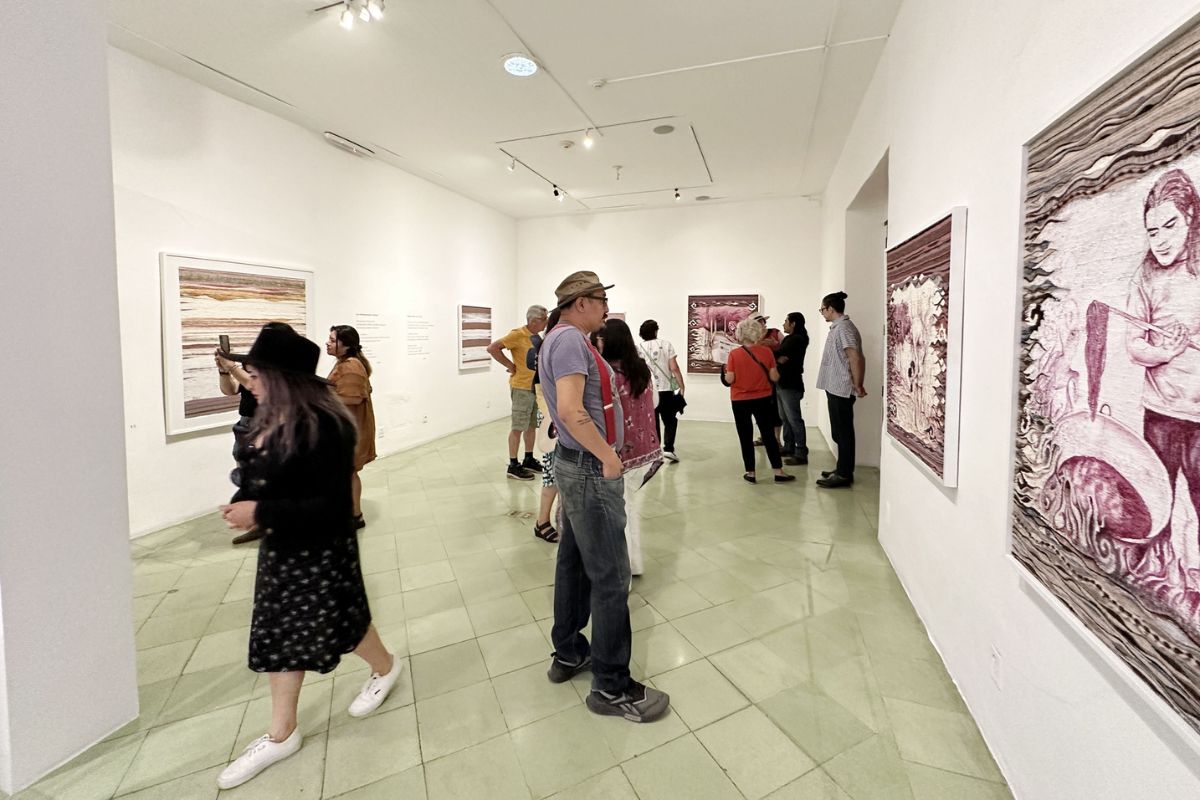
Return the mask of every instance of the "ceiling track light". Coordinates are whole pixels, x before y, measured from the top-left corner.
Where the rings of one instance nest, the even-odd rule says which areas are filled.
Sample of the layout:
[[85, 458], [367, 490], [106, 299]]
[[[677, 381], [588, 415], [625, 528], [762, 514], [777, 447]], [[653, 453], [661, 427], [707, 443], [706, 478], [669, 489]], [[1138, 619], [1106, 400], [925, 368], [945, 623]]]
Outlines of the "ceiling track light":
[[556, 200], [561, 203], [564, 201], [565, 193], [560, 190], [555, 184], [553, 187], [553, 195]]
[[586, 129], [582, 140], [582, 144], [585, 149], [592, 149], [595, 144], [595, 140], [591, 133], [591, 129]]
[[349, 0], [345, 1], [343, 9], [340, 14], [340, 24], [343, 29], [348, 30], [352, 30], [354, 26], [355, 15], [351, 6]]
[[507, 166], [507, 169], [510, 173], [515, 171], [516, 167], [516, 161], [514, 157]]
[[675, 202], [679, 202], [681, 200], [681, 196], [680, 192], [678, 188], [677, 187], [674, 191], [674, 200]]
[[371, 18], [375, 20], [380, 20], [383, 18], [385, 9], [385, 0], [367, 0], [366, 8]]

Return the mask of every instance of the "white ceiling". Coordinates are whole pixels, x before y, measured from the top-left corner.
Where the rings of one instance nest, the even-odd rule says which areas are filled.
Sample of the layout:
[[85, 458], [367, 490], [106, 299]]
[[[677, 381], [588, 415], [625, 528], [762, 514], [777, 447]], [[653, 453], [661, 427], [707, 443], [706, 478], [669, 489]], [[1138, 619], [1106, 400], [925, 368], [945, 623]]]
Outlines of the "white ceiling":
[[[386, 19], [345, 31], [338, 24], [336, 11], [312, 13], [322, 0], [109, 0], [110, 39], [114, 44], [318, 132], [330, 130], [374, 149], [383, 160], [519, 218], [605, 209], [672, 205], [676, 186], [685, 204], [704, 194], [718, 200], [821, 194], [889, 33], [900, 0], [470, 0], [387, 0]], [[528, 51], [544, 66], [532, 79], [511, 78], [500, 68], [503, 54]], [[593, 122], [599, 129], [596, 147], [587, 151], [578, 142]], [[553, 201], [551, 183], [565, 190], [566, 202]], [[673, 134], [654, 134], [654, 126], [674, 125]]]

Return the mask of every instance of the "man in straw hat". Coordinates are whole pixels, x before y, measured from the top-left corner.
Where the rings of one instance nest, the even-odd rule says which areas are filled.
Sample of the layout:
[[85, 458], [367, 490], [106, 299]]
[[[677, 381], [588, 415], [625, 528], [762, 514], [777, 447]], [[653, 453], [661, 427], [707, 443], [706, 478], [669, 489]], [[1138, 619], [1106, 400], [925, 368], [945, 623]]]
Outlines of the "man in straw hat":
[[[632, 636], [627, 601], [631, 575], [625, 536], [626, 519], [621, 461], [617, 454], [623, 441], [622, 418], [613, 371], [589, 342], [589, 335], [602, 328], [608, 312], [607, 288], [593, 271], [578, 271], [566, 277], [555, 291], [562, 320], [545, 338], [539, 356], [541, 383], [549, 411], [559, 433], [555, 467], [563, 519], [556, 566], [552, 639], [555, 649], [547, 677], [557, 684], [590, 667], [593, 687], [585, 703], [596, 714], [620, 716], [638, 723], [660, 718], [670, 705], [668, 695], [633, 680], [629, 672]], [[591, 617], [591, 643], [581, 632]]]

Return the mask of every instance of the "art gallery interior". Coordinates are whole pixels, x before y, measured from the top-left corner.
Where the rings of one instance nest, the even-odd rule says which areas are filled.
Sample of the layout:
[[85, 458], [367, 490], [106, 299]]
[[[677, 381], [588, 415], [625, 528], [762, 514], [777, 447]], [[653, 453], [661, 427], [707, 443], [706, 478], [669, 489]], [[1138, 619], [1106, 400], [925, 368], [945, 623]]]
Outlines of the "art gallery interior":
[[[314, 340], [331, 325], [378, 318], [374, 391], [381, 459], [364, 473], [366, 509], [386, 525], [398, 583], [380, 607], [395, 607], [415, 682], [368, 735], [404, 738], [404, 771], [360, 765], [338, 715], [343, 675], [312, 692], [336, 706], [310, 738], [328, 745], [303, 763], [272, 766], [276, 781], [220, 793], [253, 797], [477, 797], [454, 780], [485, 764], [498, 797], [1019, 798], [1023, 800], [1200, 797], [1200, 733], [1016, 561], [1011, 552], [1015, 428], [1021, 322], [1025, 145], [1194, 20], [1200, 2], [855, 0], [553, 4], [522, 0], [387, 0], [384, 18], [341, 25], [342, 4], [259, 1], [77, 0], [0, 6], [1, 302], [14, 352], [0, 481], [0, 797], [217, 797], [212, 770], [226, 761], [263, 692], [251, 682], [227, 706], [189, 710], [215, 719], [176, 737], [182, 716], [142, 719], [151, 700], [161, 709], [197, 665], [154, 663], [137, 640], [151, 562], [167, 547], [199, 546], [207, 556], [178, 562], [245, 586], [245, 566], [226, 569], [213, 543], [228, 540], [212, 511], [229, 497], [230, 439], [226, 428], [168, 435], [164, 418], [163, 253], [311, 272]], [[709, 549], [655, 553], [681, 580], [645, 576], [664, 608], [642, 599], [658, 636], [634, 640], [641, 668], [684, 647], [695, 653], [659, 671], [665, 687], [689, 664], [745, 699], [711, 718], [682, 703], [673, 721], [615, 729], [590, 721], [578, 698], [514, 725], [493, 660], [467, 590], [478, 574], [458, 575], [468, 634], [417, 648], [413, 606], [429, 563], [403, 535], [405, 493], [420, 490], [432, 524], [475, 524], [458, 467], [485, 475], [497, 517], [536, 509], [536, 494], [502, 480], [509, 395], [502, 368], [459, 369], [458, 306], [490, 306], [497, 338], [576, 269], [595, 269], [631, 325], [652, 317], [678, 349], [686, 343], [688, 295], [757, 293], [774, 324], [798, 309], [812, 334], [805, 406], [814, 459], [792, 488], [741, 485], [727, 392], [714, 375], [690, 375], [677, 464], [664, 469], [654, 493], [712, 493], [649, 527], [675, 542], [694, 523]], [[966, 209], [956, 486], [937, 480], [884, 431], [885, 251], [961, 207]], [[768, 675], [752, 653], [771, 651], [767, 601], [725, 609], [741, 636], [728, 649], [691, 640], [731, 629], [673, 622], [738, 599], [705, 595], [698, 580], [722, 567], [717, 551], [753, 557], [788, 583], [754, 585], [805, 606], [785, 621], [814, 641], [848, 635], [844, 662], [814, 656], [792, 680]], [[856, 407], [862, 481], [833, 498], [811, 486], [833, 449], [822, 394], [812, 389], [826, 332], [817, 311], [822, 295], [841, 290], [863, 335], [870, 393]], [[421, 696], [439, 649], [479, 643], [481, 680], [444, 688], [464, 693], [495, 684], [500, 727], [457, 747], [424, 738], [440, 696]], [[905, 628], [813, 589], [825, 568], [855, 570], [885, 587], [862, 591], [920, 630], [921, 658], [881, 659]], [[154, 747], [202, 746], [229, 732], [223, 755], [153, 778]], [[536, 541], [531, 537], [482, 545], [513, 576]], [[541, 68], [529, 78], [504, 73], [505, 56], [534, 55]], [[783, 689], [810, 728], [779, 722]], [[149, 668], [171, 673], [160, 698], [145, 690]], [[547, 614], [520, 608], [521, 630], [548, 627]], [[359, 156], [330, 145], [326, 130], [372, 151]], [[838, 540], [837, 528], [851, 512], [862, 540]], [[515, 665], [540, 677], [550, 645], [536, 640], [540, 661]], [[820, 626], [849, 616], [853, 634]], [[471, 551], [438, 555], [451, 570]], [[903, 692], [936, 680], [940, 695]], [[556, 732], [525, 751], [539, 725]], [[685, 590], [700, 605], [673, 609]]]

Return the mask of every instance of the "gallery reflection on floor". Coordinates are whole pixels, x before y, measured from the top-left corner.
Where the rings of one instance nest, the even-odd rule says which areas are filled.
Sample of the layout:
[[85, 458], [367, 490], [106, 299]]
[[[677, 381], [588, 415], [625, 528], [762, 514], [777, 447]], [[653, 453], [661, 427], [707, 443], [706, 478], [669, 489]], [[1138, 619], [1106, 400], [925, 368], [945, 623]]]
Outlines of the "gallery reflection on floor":
[[[812, 482], [833, 460], [821, 445], [792, 485], [744, 483], [731, 424], [683, 422], [679, 436], [680, 463], [669, 465], [647, 487], [642, 535], [647, 565], [630, 598], [634, 633], [633, 673], [671, 694], [673, 711], [661, 721], [641, 726], [590, 714], [583, 705], [589, 675], [558, 686], [547, 682], [554, 548], [531, 533], [539, 486], [505, 480], [500, 467], [506, 424], [500, 421], [374, 463], [364, 474], [367, 527], [360, 536], [373, 615], [386, 643], [407, 661], [405, 676], [381, 709], [367, 719], [352, 719], [345, 710], [366, 676], [361, 661], [349, 657], [331, 676], [309, 675], [301, 698], [302, 751], [224, 796], [243, 798], [625, 798], [981, 798], [1010, 798], [1002, 778], [877, 542], [878, 473], [862, 468], [852, 490], [822, 493]], [[133, 541], [141, 717], [18, 798], [216, 798], [215, 774], [266, 728], [269, 711], [266, 680], [244, 667], [256, 551], [253, 545], [233, 549], [220, 519], [213, 515]]]

